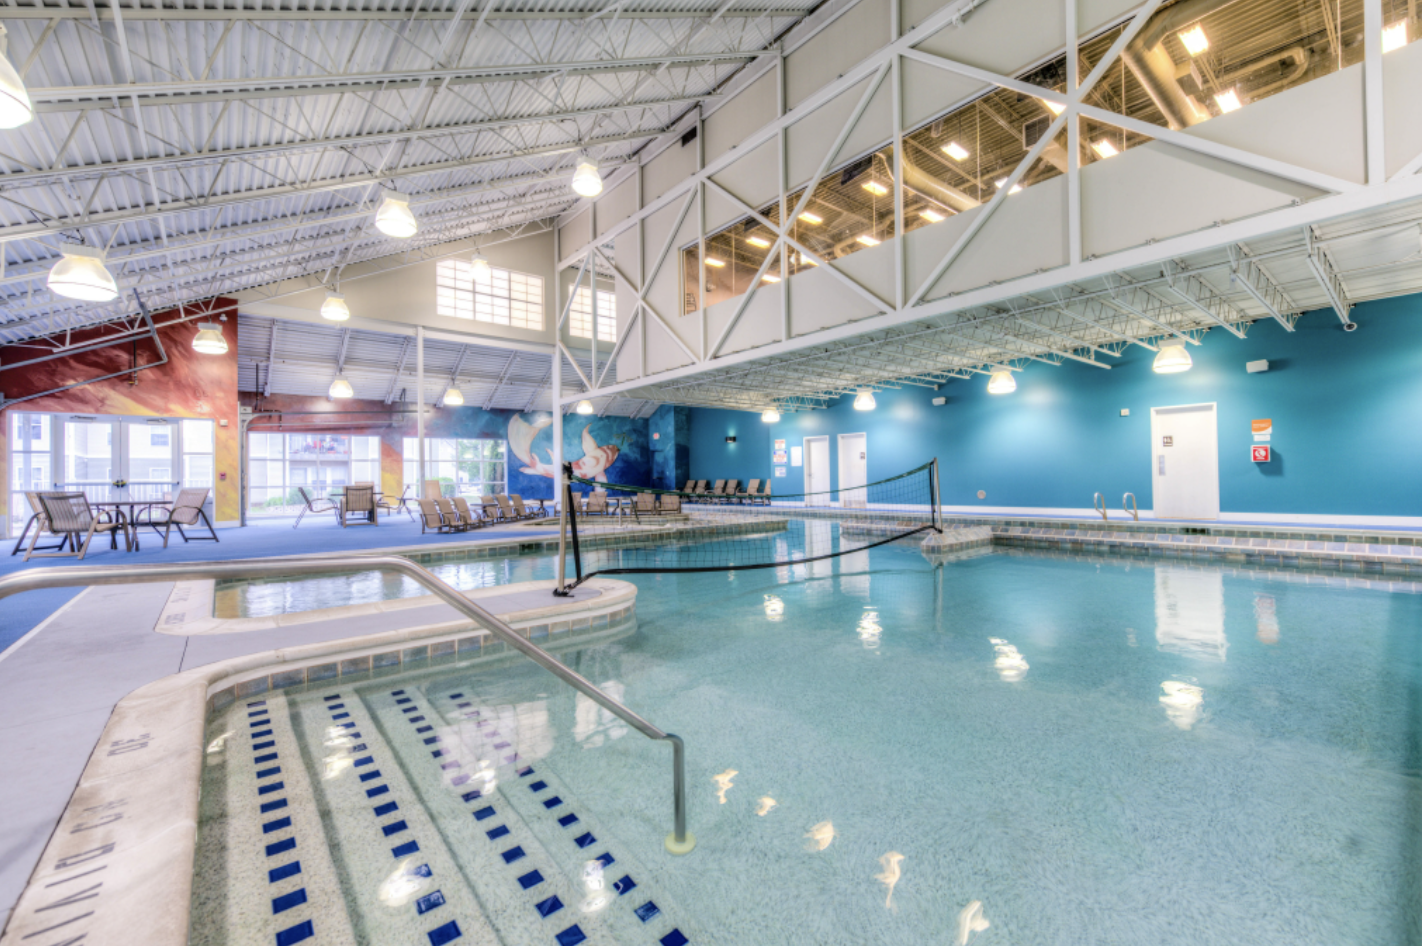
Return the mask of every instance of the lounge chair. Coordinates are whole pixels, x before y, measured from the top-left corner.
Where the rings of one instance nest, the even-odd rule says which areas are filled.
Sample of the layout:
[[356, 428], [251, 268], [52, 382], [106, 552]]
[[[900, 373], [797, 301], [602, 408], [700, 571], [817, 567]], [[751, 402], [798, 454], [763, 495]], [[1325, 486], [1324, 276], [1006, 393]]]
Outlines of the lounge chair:
[[705, 501], [712, 503], [719, 503], [724, 494], [726, 480], [716, 480], [711, 490], [705, 494]]
[[420, 520], [423, 534], [430, 531], [439, 532], [451, 531], [451, 527], [446, 523], [439, 510], [432, 500], [421, 499], [416, 501], [420, 511]]
[[504, 520], [504, 515], [499, 503], [494, 496], [486, 495], [481, 496], [480, 503], [484, 519], [490, 524]]
[[472, 525], [469, 521], [464, 519], [455, 508], [451, 500], [446, 498], [438, 498], [433, 501], [446, 525], [452, 531], [465, 531]]
[[697, 484], [697, 480], [687, 480], [682, 490], [683, 493], [692, 493], [695, 489]]
[[345, 486], [337, 511], [337, 515], [341, 525], [345, 527], [351, 522], [353, 516], [356, 524], [378, 525], [378, 507], [375, 501], [373, 484]]
[[[76, 556], [81, 560], [86, 556], [91, 540], [96, 533], [107, 533], [111, 540], [111, 548], [116, 550], [118, 534], [124, 535], [126, 551], [132, 551], [132, 540], [120, 513], [111, 515], [105, 511], [95, 514], [84, 493], [41, 492], [37, 494], [51, 533], [66, 536], [72, 549], [68, 552], [58, 551], [35, 553], [35, 547], [41, 531], [36, 530], [30, 541], [24, 561], [28, 562], [33, 557], [59, 557]], [[82, 545], [79, 538], [82, 534]]]
[[[49, 532], [48, 521], [44, 514], [42, 505], [36, 491], [28, 491], [24, 494], [33, 513], [18, 537], [11, 554], [17, 554], [24, 546], [26, 538], [32, 525], [37, 531], [37, 535], [42, 533]], [[58, 544], [51, 546], [39, 546], [39, 551], [52, 551], [64, 548], [69, 543], [69, 537], [65, 535], [60, 537]]]
[[528, 509], [520, 495], [514, 494], [510, 494], [508, 498], [512, 505], [517, 518], [522, 519], [531, 519], [537, 516], [536, 512]]
[[635, 517], [640, 518], [643, 514], [654, 515], [658, 512], [655, 493], [638, 493], [634, 494], [632, 509]]
[[598, 490], [587, 494], [584, 510], [585, 515], [608, 515], [608, 495], [606, 491], [602, 490]]
[[339, 522], [340, 514], [336, 503], [328, 499], [312, 497], [305, 487], [296, 487], [303, 500], [304, 505], [293, 524], [293, 528], [297, 527], [304, 516], [308, 512], [315, 513], [334, 512]]
[[752, 500], [758, 493], [759, 486], [762, 481], [759, 479], [753, 479], [749, 481], [746, 490], [737, 491], [735, 497], [738, 502], [744, 503]]
[[527, 516], [519, 515], [514, 508], [509, 497], [504, 494], [496, 494], [494, 498], [500, 509], [502, 518], [507, 521], [517, 521], [525, 518]]
[[658, 510], [661, 514], [676, 513], [682, 512], [682, 497], [673, 493], [669, 493], [660, 495], [657, 500]]
[[760, 491], [752, 502], [755, 504], [771, 505], [771, 492], [772, 490], [771, 481], [765, 480]]
[[488, 524], [482, 515], [472, 510], [464, 497], [456, 497], [451, 500], [459, 515], [469, 529], [480, 528]]
[[[164, 548], [167, 548], [171, 530], [175, 525], [185, 543], [193, 539], [219, 541], [214, 528], [203, 508], [210, 492], [210, 488], [183, 488], [170, 507], [151, 506], [139, 514], [145, 518], [132, 524], [135, 532], [140, 525], [148, 525], [158, 532], [161, 524]], [[182, 527], [198, 525], [200, 523], [208, 529], [209, 536], [194, 535], [189, 537]]]
[[740, 482], [738, 479], [731, 479], [727, 481], [722, 493], [722, 502], [728, 503], [733, 501], [738, 494], [738, 490]]
[[415, 500], [410, 495], [410, 487], [406, 486], [400, 497], [396, 500], [392, 500], [389, 496], [383, 496], [377, 499], [377, 505], [382, 512], [389, 513], [404, 511], [410, 516], [412, 521], [415, 517], [410, 504]]
[[436, 500], [442, 498], [443, 494], [441, 484], [438, 479], [425, 479], [423, 485], [423, 498], [430, 500]]

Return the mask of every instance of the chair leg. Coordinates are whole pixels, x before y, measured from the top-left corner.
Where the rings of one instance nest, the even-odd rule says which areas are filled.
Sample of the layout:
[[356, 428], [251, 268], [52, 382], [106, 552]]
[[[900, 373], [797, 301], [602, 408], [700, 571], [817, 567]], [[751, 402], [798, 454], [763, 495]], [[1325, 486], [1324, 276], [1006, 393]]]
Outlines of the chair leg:
[[170, 517], [163, 533], [163, 549], [169, 548], [168, 547], [169, 538], [173, 523]]
[[211, 538], [214, 542], [221, 542], [215, 532], [215, 528], [213, 524], [206, 515], [205, 510], [199, 509], [199, 514], [205, 524], [209, 530]]
[[33, 514], [27, 522], [24, 528], [19, 536], [11, 553], [11, 555], [17, 554], [24, 544], [24, 540], [29, 531], [30, 527], [37, 524], [38, 514]]
[[25, 558], [22, 560], [27, 563], [33, 555], [35, 545], [39, 537], [40, 532], [37, 529], [35, 533], [31, 538], [27, 548]]
[[85, 537], [82, 545], [78, 551], [78, 560], [82, 561], [86, 555], [97, 524], [97, 520], [91, 520], [91, 525]]
[[293, 530], [297, 527], [307, 511], [307, 507], [303, 506], [300, 510], [296, 519], [293, 525]]

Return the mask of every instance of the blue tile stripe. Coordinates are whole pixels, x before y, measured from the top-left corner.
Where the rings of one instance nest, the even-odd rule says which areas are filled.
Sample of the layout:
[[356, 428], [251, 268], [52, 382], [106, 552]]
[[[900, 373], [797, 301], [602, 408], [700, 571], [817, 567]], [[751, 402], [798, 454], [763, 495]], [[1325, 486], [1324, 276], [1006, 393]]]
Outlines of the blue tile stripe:
[[[309, 917], [302, 919], [300, 913], [309, 913], [307, 891], [302, 882], [302, 867], [299, 859], [288, 859], [290, 852], [297, 851], [298, 843], [291, 815], [285, 815], [262, 822], [262, 835], [277, 837], [263, 846], [268, 882], [272, 887], [271, 914], [280, 925], [274, 935], [276, 946], [294, 946], [315, 936], [314, 920]], [[279, 761], [282, 750], [271, 726], [272, 719], [266, 700], [247, 703], [248, 717], [252, 722], [251, 737], [259, 812], [264, 815], [290, 808], [283, 780], [270, 781], [282, 773]]]

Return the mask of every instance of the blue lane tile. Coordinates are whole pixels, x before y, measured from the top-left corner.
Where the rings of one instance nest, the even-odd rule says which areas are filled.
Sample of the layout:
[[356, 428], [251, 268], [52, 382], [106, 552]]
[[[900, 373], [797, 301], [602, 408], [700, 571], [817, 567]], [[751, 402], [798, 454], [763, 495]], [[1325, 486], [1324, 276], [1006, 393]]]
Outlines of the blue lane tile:
[[597, 839], [590, 833], [585, 833], [575, 839], [575, 843], [580, 848], [585, 848], [595, 843]]
[[389, 790], [388, 786], [384, 785], [381, 785], [367, 790], [366, 793], [368, 798], [375, 798], [388, 792]]
[[264, 709], [260, 709], [255, 711], [249, 712], [249, 718], [260, 716], [268, 713], [268, 710]]
[[470, 780], [470, 775], [461, 773], [454, 776], [451, 780], [451, 787], [459, 787], [466, 783]]
[[523, 889], [528, 889], [544, 881], [544, 878], [538, 870], [534, 870], [519, 877], [518, 881]]
[[400, 690], [391, 691], [391, 695], [396, 697], [403, 696], [407, 692], [403, 689], [398, 689]]
[[532, 783], [528, 786], [531, 791], [538, 792], [547, 788], [547, 783], [541, 779]]
[[367, 751], [368, 747], [364, 742], [359, 744], [353, 745], [346, 750], [348, 754], [355, 755], [361, 752]]
[[269, 802], [263, 803], [260, 807], [260, 812], [264, 814], [286, 807], [289, 801], [285, 799], [279, 799]]
[[455, 700], [462, 699], [464, 696], [463, 692], [459, 693], [451, 694], [449, 698]]
[[496, 840], [510, 833], [510, 829], [504, 825], [500, 825], [486, 832], [487, 835], [490, 840]]
[[265, 823], [261, 826], [264, 834], [290, 827], [292, 822], [290, 817], [285, 817]]
[[428, 864], [423, 864], [409, 868], [404, 872], [408, 876], [415, 876], [428, 878], [432, 876], [432, 871]]
[[534, 769], [531, 767], [525, 767], [517, 771], [518, 777], [525, 777], [534, 774]]
[[505, 749], [510, 747], [512, 744], [506, 741], [502, 741], [494, 744], [493, 748], [497, 750]]
[[344, 707], [344, 703], [336, 703], [328, 705], [328, 709], [333, 711], [345, 708]]
[[326, 701], [337, 700], [342, 698], [338, 693], [334, 695], [329, 695], [322, 698]]
[[374, 763], [373, 762], [373, 756], [365, 756], [354, 761], [354, 767], [360, 767]]
[[307, 895], [304, 887], [295, 891], [285, 894], [272, 900], [272, 914], [278, 914], [286, 910], [307, 902]]
[[615, 858], [609, 853], [605, 853], [596, 858], [605, 866], [609, 866], [615, 862]]
[[408, 722], [413, 723], [424, 722], [426, 718], [422, 715], [417, 716], [413, 716], [408, 718]]
[[634, 910], [634, 914], [645, 924], [659, 915], [660, 915], [660, 909], [654, 902], [650, 900]]
[[262, 750], [271, 748], [275, 746], [275, 741], [265, 741], [260, 743], [256, 743], [252, 746], [254, 750]]
[[[431, 752], [432, 758], [438, 759], [445, 755], [445, 751], [442, 749], [438, 749]], [[439, 737], [433, 737], [437, 739]]]
[[254, 729], [265, 726], [271, 725], [271, 721], [270, 718], [260, 718], [262, 719], [249, 720], [249, 728]]
[[475, 819], [481, 821], [494, 815], [495, 811], [491, 805], [472, 812]]
[[262, 764], [273, 761], [278, 760], [278, 753], [274, 752], [254, 757], [254, 764]]
[[433, 737], [428, 737], [423, 740], [425, 745], [430, 745], [435, 744], [441, 741], [441, 738], [438, 736], [431, 736]]
[[429, 894], [420, 898], [416, 902], [417, 914], [421, 915], [440, 906], [444, 905], [446, 901], [442, 891], [437, 890]]
[[678, 929], [674, 929], [660, 939], [661, 946], [685, 946], [689, 941], [687, 937]]
[[501, 855], [507, 864], [511, 864], [526, 856], [526, 854], [520, 845], [515, 847], [501, 853]]
[[433, 726], [427, 724], [422, 726], [417, 727], [415, 731], [419, 733], [431, 732], [433, 730]]
[[557, 934], [555, 938], [560, 946], [577, 946], [585, 941], [588, 937], [583, 932], [578, 925], [574, 924]]
[[302, 872], [300, 861], [295, 861], [269, 870], [269, 883], [275, 883], [285, 878], [299, 874]]
[[407, 706], [400, 710], [404, 713], [415, 713], [419, 711], [417, 706]]
[[381, 773], [378, 769], [360, 774], [360, 781], [364, 782], [379, 778], [381, 777]]
[[570, 813], [570, 814], [563, 816], [558, 819], [558, 823], [565, 828], [577, 823], [580, 820], [576, 814]]
[[543, 801], [543, 804], [546, 809], [551, 809], [560, 805], [563, 804], [562, 798], [558, 796], [554, 796]]
[[296, 841], [293, 837], [287, 839], [269, 844], [265, 847], [266, 856], [270, 857], [296, 848]]
[[[272, 730], [269, 729], [265, 730], [251, 732], [251, 738], [256, 739], [268, 737], [272, 735]], [[258, 749], [262, 747], [254, 747]]]
[[432, 946], [442, 946], [460, 937], [462, 933], [456, 921], [451, 921], [427, 933]]
[[357, 724], [354, 721], [337, 724], [339, 728], [350, 729], [354, 729]]
[[407, 698], [397, 699], [395, 704], [399, 705], [408, 704], [412, 702], [411, 698], [405, 697]]
[[383, 834], [388, 837], [401, 832], [408, 830], [408, 826], [405, 820], [401, 820], [382, 826]]
[[284, 789], [284, 782], [280, 781], [258, 787], [258, 791], [259, 795], [266, 794]]
[[613, 888], [620, 896], [626, 894], [638, 886], [629, 875], [625, 875], [613, 884]]
[[478, 799], [482, 797], [482, 790], [472, 790], [463, 794], [461, 797], [464, 802], [469, 802]]
[[515, 753], [504, 757], [504, 762], [508, 764], [512, 764], [516, 763], [519, 759], [518, 753]]
[[418, 852], [419, 848], [417, 841], [410, 841], [392, 849], [392, 855], [397, 858], [408, 856]]
[[332, 716], [332, 720], [348, 719], [351, 715], [347, 712], [343, 712], [341, 713], [337, 713]]
[[373, 808], [373, 812], [377, 817], [381, 817], [397, 810], [399, 806], [397, 802], [392, 801]]
[[462, 768], [462, 763], [457, 760], [451, 760], [440, 765], [441, 770], [448, 771], [454, 769]]
[[558, 897], [554, 895], [536, 904], [535, 907], [541, 917], [546, 918], [562, 909], [564, 905]]
[[256, 772], [256, 778], [262, 779], [274, 776], [281, 773], [280, 765]]
[[266, 700], [261, 700], [259, 701], [254, 701], [247, 703], [247, 707], [257, 707], [266, 705]]
[[307, 920], [279, 932], [275, 936], [276, 946], [292, 946], [309, 938], [314, 935], [314, 928], [311, 920]]
[[[349, 732], [344, 735], [354, 739], [359, 739], [363, 737], [359, 731], [355, 731], [353, 732]], [[354, 747], [351, 751], [355, 751]]]
[[472, 706], [472, 704], [468, 702], [460, 702], [456, 703], [456, 707], [461, 708], [468, 708]]

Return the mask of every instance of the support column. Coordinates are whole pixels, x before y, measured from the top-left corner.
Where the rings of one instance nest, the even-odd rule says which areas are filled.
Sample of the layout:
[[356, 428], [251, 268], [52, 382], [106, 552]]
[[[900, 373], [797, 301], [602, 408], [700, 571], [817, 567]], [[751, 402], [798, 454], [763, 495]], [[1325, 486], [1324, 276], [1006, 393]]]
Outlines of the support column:
[[416, 326], [416, 369], [417, 379], [416, 388], [418, 471], [419, 482], [416, 495], [422, 499], [426, 498], [424, 492], [426, 477], [426, 455], [424, 397], [424, 326]]
[[563, 475], [563, 408], [560, 402], [562, 391], [562, 356], [556, 345], [552, 355], [551, 387], [551, 399], [553, 416], [552, 427], [553, 446], [552, 450], [554, 474], [553, 478], [554, 490], [553, 494], [555, 501], [562, 499], [564, 486]]

